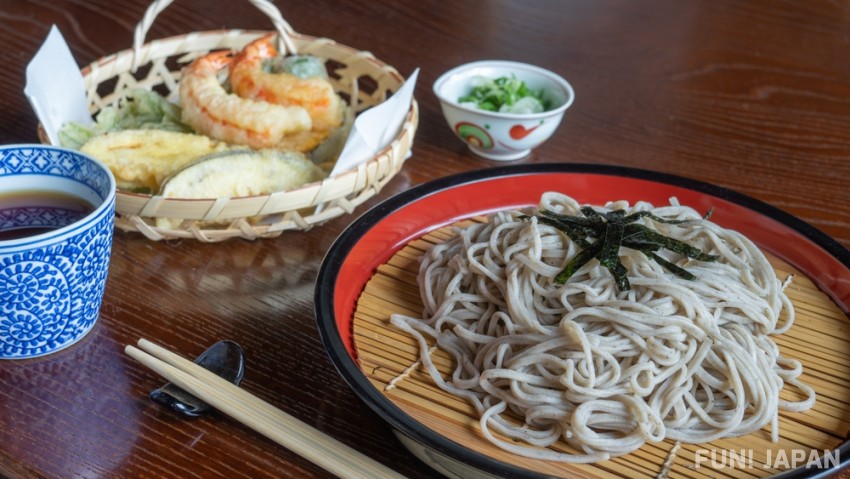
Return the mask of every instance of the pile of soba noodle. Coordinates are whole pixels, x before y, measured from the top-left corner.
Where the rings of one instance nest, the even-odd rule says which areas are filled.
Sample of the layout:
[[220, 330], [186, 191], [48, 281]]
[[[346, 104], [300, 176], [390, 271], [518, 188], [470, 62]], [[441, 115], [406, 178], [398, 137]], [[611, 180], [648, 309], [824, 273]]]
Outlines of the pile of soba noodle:
[[[611, 274], [594, 259], [577, 271], [565, 284], [556, 284], [554, 278], [580, 249], [564, 233], [515, 211], [492, 214], [487, 221], [457, 230], [453, 239], [431, 247], [422, 259], [419, 280], [425, 319], [394, 315], [390, 322], [418, 339], [422, 363], [439, 387], [472, 403], [479, 414], [482, 433], [500, 448], [528, 457], [565, 462], [593, 462], [634, 451], [647, 441], [673, 440], [697, 444], [756, 431], [769, 424], [774, 442], [778, 437], [778, 410], [801, 411], [814, 405], [815, 392], [797, 379], [803, 370], [799, 361], [783, 358], [769, 335], [785, 332], [793, 324], [794, 310], [779, 279], [761, 251], [744, 236], [702, 218], [699, 213], [672, 200], [670, 206], [654, 208], [648, 203], [613, 202], [598, 210], [652, 211], [657, 217], [694, 220], [679, 224], [663, 224], [648, 218], [638, 220], [650, 228], [721, 257], [717, 262], [692, 261], [664, 249], [657, 254], [695, 274], [696, 280], [678, 278], [640, 252], [623, 247], [618, 251], [632, 288], [620, 293]], [[556, 193], [545, 193], [539, 208], [578, 217], [580, 205], [572, 198]], [[458, 366], [445, 381], [432, 361], [427, 339], [452, 356]], [[797, 387], [805, 399], [794, 403], [778, 398], [784, 383]], [[572, 447], [546, 448], [562, 439]]]

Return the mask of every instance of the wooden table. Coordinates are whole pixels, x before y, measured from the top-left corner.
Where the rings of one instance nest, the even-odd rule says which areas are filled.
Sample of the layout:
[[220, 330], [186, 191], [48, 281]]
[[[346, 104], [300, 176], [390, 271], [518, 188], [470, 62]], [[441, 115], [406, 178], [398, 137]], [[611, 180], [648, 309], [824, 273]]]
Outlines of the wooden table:
[[[472, 1], [405, 0], [393, 2], [315, 0], [307, 2], [276, 1], [297, 32], [326, 37], [372, 53], [406, 75], [421, 67], [416, 93], [421, 108], [413, 155], [386, 189], [355, 212], [307, 232], [287, 232], [275, 239], [204, 244], [193, 241], [152, 242], [135, 233], [116, 232], [108, 284], [98, 325], [80, 344], [44, 359], [0, 363], [0, 475], [15, 477], [326, 477], [324, 471], [221, 414], [188, 421], [148, 400], [147, 393], [165, 381], [123, 354], [123, 347], [144, 336], [192, 358], [220, 338], [240, 342], [248, 356], [244, 388], [287, 412], [411, 477], [429, 477], [433, 473], [404, 449], [387, 426], [354, 396], [329, 362], [319, 340], [313, 316], [313, 286], [323, 255], [346, 225], [370, 207], [410, 187], [447, 174], [497, 166], [471, 155], [445, 124], [431, 86], [440, 73], [467, 61], [498, 58], [528, 62], [559, 72], [575, 86], [577, 98], [554, 137], [519, 163], [593, 163], [638, 167], [695, 178], [753, 196], [811, 223], [847, 247], [850, 241], [850, 3], [835, 1], [716, 0]], [[25, 67], [54, 23], [60, 28], [80, 66], [132, 45], [132, 30], [149, 3], [145, 0], [7, 0], [0, 3], [0, 65], [0, 144], [37, 142], [36, 119], [23, 94]], [[163, 12], [149, 33], [149, 39], [222, 28], [271, 29], [268, 19], [245, 1], [180, 0]]]

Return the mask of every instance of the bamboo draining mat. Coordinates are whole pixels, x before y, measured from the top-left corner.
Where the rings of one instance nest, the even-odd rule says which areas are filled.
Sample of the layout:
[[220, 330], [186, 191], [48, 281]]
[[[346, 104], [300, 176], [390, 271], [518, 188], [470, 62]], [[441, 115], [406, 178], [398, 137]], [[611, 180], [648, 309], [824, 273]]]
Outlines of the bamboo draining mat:
[[[417, 282], [418, 259], [429, 245], [449, 239], [451, 229], [446, 227], [411, 242], [380, 267], [367, 284], [358, 302], [354, 318], [354, 338], [361, 369], [375, 387], [410, 416], [425, 426], [454, 441], [478, 452], [518, 466], [554, 476], [595, 478], [610, 477], [657, 477], [661, 472], [669, 478], [750, 478], [771, 476], [782, 471], [774, 466], [790, 464], [794, 451], [821, 455], [844, 442], [850, 428], [850, 324], [846, 315], [803, 274], [778, 259], [770, 257], [779, 277], [794, 273], [795, 279], [787, 291], [795, 306], [797, 315], [795, 323], [788, 333], [774, 337], [783, 356], [800, 360], [805, 365], [801, 379], [817, 391], [817, 401], [813, 409], [802, 413], [780, 413], [780, 441], [775, 444], [770, 441], [770, 432], [765, 429], [742, 437], [726, 439], [706, 444], [682, 444], [678, 447], [671, 441], [645, 445], [633, 453], [592, 465], [554, 463], [529, 459], [506, 452], [489, 443], [481, 434], [474, 409], [466, 402], [439, 389], [419, 366], [418, 344], [413, 339], [390, 324], [389, 317], [395, 312], [420, 317], [422, 309]], [[437, 350], [431, 355], [445, 377], [453, 368], [453, 361], [443, 351]], [[787, 386], [780, 397], [791, 399], [795, 393]], [[711, 468], [711, 450], [715, 451], [715, 463], [726, 467]], [[701, 467], [695, 467], [698, 453]], [[560, 450], [569, 450], [565, 443]]]

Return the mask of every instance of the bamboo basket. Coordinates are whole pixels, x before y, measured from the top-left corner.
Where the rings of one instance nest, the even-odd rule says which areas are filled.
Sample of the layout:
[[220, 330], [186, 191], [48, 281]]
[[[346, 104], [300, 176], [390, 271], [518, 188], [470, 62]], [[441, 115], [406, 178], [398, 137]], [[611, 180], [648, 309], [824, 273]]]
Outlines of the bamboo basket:
[[[369, 160], [347, 171], [292, 190], [252, 197], [180, 199], [121, 191], [116, 196], [116, 227], [128, 231], [136, 231], [153, 240], [185, 238], [210, 243], [237, 237], [251, 239], [275, 237], [288, 230], [306, 230], [352, 211], [378, 193], [402, 167], [410, 152], [418, 123], [418, 105], [414, 98], [398, 133], [390, 143]], [[239, 49], [268, 32], [252, 30], [222, 30], [197, 32], [144, 43], [145, 36], [156, 17], [173, 0], [159, 0], [152, 3], [135, 30], [133, 48], [101, 58], [82, 69], [89, 109], [93, 115], [104, 107], [117, 102], [124, 90], [137, 87], [156, 90], [167, 97], [177, 90], [182, 68], [196, 58], [217, 49]], [[268, 16], [279, 34], [282, 53], [311, 54], [327, 60], [330, 80], [337, 92], [347, 100], [355, 114], [380, 103], [403, 85], [404, 79], [396, 70], [366, 51], [360, 51], [325, 38], [319, 38], [296, 33], [270, 0], [250, 0], [252, 4]], [[172, 229], [157, 227], [156, 218], [176, 218], [184, 220]], [[50, 143], [40, 126], [39, 133], [42, 142]]]
[[[818, 400], [811, 410], [798, 413], [779, 411], [779, 443], [772, 443], [769, 431], [763, 430], [739, 437], [722, 439], [706, 444], [680, 444], [670, 440], [647, 444], [632, 453], [595, 464], [569, 464], [530, 459], [501, 450], [487, 441], [481, 433], [476, 412], [469, 403], [438, 388], [420, 364], [418, 342], [389, 323], [390, 314], [397, 313], [419, 316], [423, 311], [417, 280], [420, 257], [430, 245], [443, 242], [450, 237], [450, 226], [432, 232], [410, 243], [379, 268], [367, 284], [357, 303], [353, 325], [354, 341], [361, 370], [375, 388], [412, 418], [441, 435], [471, 450], [537, 473], [566, 478], [705, 478], [768, 477], [782, 472], [782, 457], [788, 460], [799, 451], [821, 455], [846, 441], [850, 423], [850, 331], [844, 311], [801, 272], [775, 257], [767, 255], [780, 278], [792, 273], [796, 276], [786, 291], [795, 306], [797, 320], [787, 333], [773, 337], [783, 356], [801, 361], [804, 369], [801, 379], [816, 390]], [[447, 380], [454, 368], [453, 358], [432, 344], [434, 363]], [[570, 449], [565, 443], [549, 446], [560, 452]], [[786, 388], [780, 396], [789, 400], [794, 396]]]

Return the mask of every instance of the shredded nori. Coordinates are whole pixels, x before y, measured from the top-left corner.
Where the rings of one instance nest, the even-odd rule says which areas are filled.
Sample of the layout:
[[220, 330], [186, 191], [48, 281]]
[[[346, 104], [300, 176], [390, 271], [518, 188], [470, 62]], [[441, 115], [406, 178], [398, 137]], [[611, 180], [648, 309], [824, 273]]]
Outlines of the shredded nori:
[[[690, 280], [696, 279], [694, 274], [656, 254], [662, 249], [667, 249], [683, 256], [701, 261], [716, 261], [720, 257], [705, 253], [701, 250], [682, 241], [663, 235], [636, 221], [646, 217], [658, 223], [673, 224], [683, 224], [694, 220], [678, 220], [659, 217], [645, 210], [627, 215], [623, 209], [601, 213], [589, 206], [581, 207], [582, 216], [565, 215], [542, 209], [536, 217], [540, 223], [552, 226], [563, 232], [583, 250], [575, 255], [555, 278], [556, 283], [563, 284], [579, 269], [593, 259], [597, 259], [612, 275], [620, 291], [630, 290], [626, 267], [619, 260], [619, 248], [624, 247], [639, 251], [678, 277]], [[708, 219], [711, 215], [711, 209], [702, 219]]]

